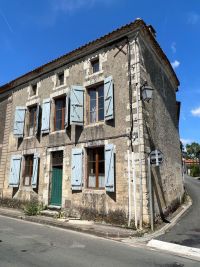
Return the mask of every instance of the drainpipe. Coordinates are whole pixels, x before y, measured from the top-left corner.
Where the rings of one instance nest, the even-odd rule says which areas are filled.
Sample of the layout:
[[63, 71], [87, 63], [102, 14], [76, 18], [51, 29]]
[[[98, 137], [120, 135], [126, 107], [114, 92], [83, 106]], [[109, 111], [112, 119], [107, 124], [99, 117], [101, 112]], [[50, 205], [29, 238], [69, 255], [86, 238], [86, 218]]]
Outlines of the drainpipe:
[[135, 63], [135, 70], [136, 76], [135, 74], [136, 82], [136, 101], [137, 117], [138, 135], [138, 143], [139, 161], [139, 171], [140, 189], [140, 204], [139, 221], [140, 229], [144, 228], [143, 227], [143, 196], [142, 177], [142, 166], [141, 147], [141, 140], [140, 121], [139, 115], [140, 99], [140, 83], [138, 75], [138, 65], [140, 61], [139, 56], [138, 54], [138, 58], [136, 57], [137, 53], [137, 37], [136, 35], [134, 45]]

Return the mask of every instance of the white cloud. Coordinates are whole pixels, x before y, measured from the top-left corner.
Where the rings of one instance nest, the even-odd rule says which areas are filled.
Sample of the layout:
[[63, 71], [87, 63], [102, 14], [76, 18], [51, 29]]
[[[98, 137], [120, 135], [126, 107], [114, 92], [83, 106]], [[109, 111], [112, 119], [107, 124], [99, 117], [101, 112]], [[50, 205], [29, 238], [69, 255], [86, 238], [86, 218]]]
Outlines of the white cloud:
[[171, 64], [174, 69], [179, 67], [180, 63], [178, 60], [175, 60], [175, 61], [171, 63]]
[[192, 115], [196, 117], [200, 117], [200, 107], [196, 108], [191, 110]]
[[69, 13], [84, 7], [91, 8], [96, 4], [100, 3], [101, 4], [107, 5], [114, 1], [112, 0], [52, 0], [52, 6], [55, 12], [56, 11], [61, 11], [67, 13]]
[[180, 139], [183, 145], [186, 146], [186, 144], [191, 144], [193, 141], [190, 139], [186, 139], [182, 138]]
[[176, 53], [176, 43], [174, 41], [171, 45], [172, 52], [175, 53]]
[[200, 15], [194, 12], [192, 12], [188, 14], [187, 23], [190, 24], [194, 25], [198, 23], [200, 20]]

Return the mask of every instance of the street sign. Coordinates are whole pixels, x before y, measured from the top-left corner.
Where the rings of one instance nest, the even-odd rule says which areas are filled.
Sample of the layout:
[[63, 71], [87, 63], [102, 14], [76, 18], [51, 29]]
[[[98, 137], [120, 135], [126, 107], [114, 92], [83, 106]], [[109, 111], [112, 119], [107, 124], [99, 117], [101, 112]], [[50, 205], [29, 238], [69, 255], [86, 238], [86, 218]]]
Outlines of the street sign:
[[151, 151], [151, 152], [149, 156], [150, 158], [150, 163], [151, 165], [160, 166], [158, 165], [162, 164], [164, 156], [163, 156], [162, 152], [156, 149], [157, 150]]

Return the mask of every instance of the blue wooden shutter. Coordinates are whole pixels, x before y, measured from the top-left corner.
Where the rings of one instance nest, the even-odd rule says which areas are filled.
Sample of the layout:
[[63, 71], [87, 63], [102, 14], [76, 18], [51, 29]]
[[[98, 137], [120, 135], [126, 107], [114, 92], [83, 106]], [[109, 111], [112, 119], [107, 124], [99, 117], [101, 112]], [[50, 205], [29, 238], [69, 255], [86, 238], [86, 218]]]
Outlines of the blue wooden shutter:
[[37, 186], [38, 170], [39, 157], [36, 153], [34, 156], [33, 165], [33, 170], [31, 182], [32, 186], [32, 188], [36, 188]]
[[39, 117], [40, 107], [38, 103], [36, 113], [36, 122], [35, 135], [39, 134], [38, 133], [39, 125]]
[[50, 129], [50, 99], [44, 99], [43, 102], [42, 118], [42, 127], [41, 129], [42, 133], [49, 133]]
[[83, 153], [82, 149], [81, 149], [76, 148], [72, 149], [72, 160], [71, 165], [72, 169], [71, 178], [71, 182], [72, 190], [81, 190], [82, 186], [82, 170], [83, 166], [82, 165], [83, 158]]
[[104, 83], [104, 119], [106, 120], [110, 120], [114, 118], [113, 99], [113, 83], [112, 76], [108, 76], [110, 77], [105, 78]]
[[23, 137], [24, 131], [24, 126], [25, 116], [26, 108], [24, 107], [16, 107], [15, 114], [14, 128], [13, 133], [16, 137]]
[[70, 102], [70, 124], [81, 125], [83, 125], [84, 111], [84, 88], [81, 86], [73, 86], [71, 87]]
[[69, 125], [69, 92], [66, 96], [66, 100], [65, 115], [65, 127], [66, 129]]
[[21, 158], [23, 158], [19, 155], [15, 156], [12, 156], [10, 165], [10, 169], [9, 184], [10, 187], [18, 187], [19, 185], [20, 176], [21, 166]]
[[108, 144], [106, 145], [105, 146], [105, 183], [106, 191], [109, 192], [114, 192], [115, 190], [115, 185], [114, 172], [115, 174], [114, 165], [114, 145], [112, 144]]

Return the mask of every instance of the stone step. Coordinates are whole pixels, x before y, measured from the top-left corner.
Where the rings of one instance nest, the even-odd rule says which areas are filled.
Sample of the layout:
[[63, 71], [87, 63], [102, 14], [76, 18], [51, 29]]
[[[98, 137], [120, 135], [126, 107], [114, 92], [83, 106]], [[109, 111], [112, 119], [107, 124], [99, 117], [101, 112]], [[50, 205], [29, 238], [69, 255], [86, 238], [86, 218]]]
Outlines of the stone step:
[[56, 211], [60, 211], [61, 210], [61, 206], [51, 205], [50, 205], [46, 208], [48, 208], [48, 210]]
[[59, 217], [59, 211], [51, 210], [44, 210], [39, 213], [43, 216], [52, 217]]

